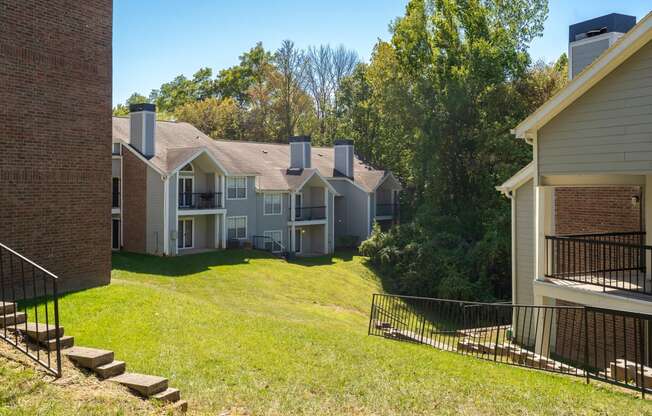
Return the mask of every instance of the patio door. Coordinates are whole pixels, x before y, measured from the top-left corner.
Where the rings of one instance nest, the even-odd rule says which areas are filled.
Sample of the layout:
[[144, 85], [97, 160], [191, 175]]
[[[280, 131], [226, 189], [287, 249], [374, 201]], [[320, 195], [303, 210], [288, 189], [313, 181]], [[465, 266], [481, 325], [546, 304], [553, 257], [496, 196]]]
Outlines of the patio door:
[[294, 235], [295, 241], [295, 253], [301, 254], [302, 250], [302, 229], [296, 227], [295, 232], [295, 237]]
[[302, 218], [302, 194], [295, 194], [295, 219], [299, 219]]
[[120, 220], [118, 219], [112, 219], [112, 249], [115, 250], [119, 250], [120, 248]]
[[193, 177], [179, 177], [179, 207], [192, 207], [193, 183]]
[[178, 234], [177, 245], [179, 249], [186, 249], [193, 248], [194, 244], [194, 223], [193, 219], [179, 219], [178, 224]]

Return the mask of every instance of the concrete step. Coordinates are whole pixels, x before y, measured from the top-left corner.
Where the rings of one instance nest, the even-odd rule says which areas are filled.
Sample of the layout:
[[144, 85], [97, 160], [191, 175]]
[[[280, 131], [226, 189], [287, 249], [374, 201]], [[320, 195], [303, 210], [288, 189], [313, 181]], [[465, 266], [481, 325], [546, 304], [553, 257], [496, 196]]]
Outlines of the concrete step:
[[186, 412], [188, 408], [188, 402], [185, 400], [180, 400], [176, 402], [175, 402], [173, 406], [173, 409], [183, 412]]
[[26, 314], [23, 312], [13, 312], [9, 314], [0, 315], [0, 327], [7, 327], [25, 323], [27, 318]]
[[180, 393], [179, 389], [171, 388], [170, 387], [165, 390], [152, 396], [152, 398], [154, 398], [160, 400], [171, 402], [176, 402], [180, 400]]
[[9, 314], [13, 314], [14, 311], [17, 305], [13, 302], [8, 302], [0, 301], [0, 315]]
[[15, 329], [28, 336], [32, 340], [41, 342], [59, 337], [63, 337], [64, 333], [64, 328], [60, 325], [58, 333], [54, 325], [47, 325], [44, 323], [37, 323], [29, 322], [25, 325], [21, 325]]
[[151, 396], [164, 391], [168, 388], [168, 380], [162, 377], [133, 373], [125, 373], [123, 374], [109, 379], [109, 380], [125, 386], [137, 392], [144, 397], [151, 397]]
[[[70, 348], [74, 346], [74, 336], [63, 336], [59, 338], [60, 342], [60, 346], [62, 350], [65, 349]], [[45, 340], [39, 343], [49, 351], [56, 351], [56, 338]]]
[[114, 354], [112, 351], [83, 347], [72, 347], [72, 348], [65, 350], [64, 353], [70, 360], [81, 367], [93, 370], [100, 366], [114, 362]]
[[110, 363], [96, 367], [94, 371], [100, 378], [104, 379], [117, 376], [123, 374], [126, 369], [126, 363], [123, 361], [119, 361], [115, 360]]

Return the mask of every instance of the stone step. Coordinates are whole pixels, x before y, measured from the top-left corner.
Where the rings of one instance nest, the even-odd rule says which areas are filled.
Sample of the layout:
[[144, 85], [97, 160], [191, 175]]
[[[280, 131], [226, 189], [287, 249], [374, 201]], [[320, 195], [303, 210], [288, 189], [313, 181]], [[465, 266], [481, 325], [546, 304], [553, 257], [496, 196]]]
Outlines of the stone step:
[[168, 380], [162, 377], [133, 373], [125, 373], [123, 374], [109, 379], [109, 380], [125, 386], [137, 392], [144, 397], [149, 397], [155, 394], [165, 391], [168, 387]]
[[165, 390], [152, 396], [152, 398], [154, 398], [160, 400], [171, 402], [176, 402], [180, 400], [180, 393], [179, 389], [171, 388], [170, 387]]
[[58, 332], [54, 325], [47, 325], [44, 323], [38, 323], [38, 324], [29, 321], [26, 325], [22, 325], [14, 329], [28, 336], [32, 340], [41, 342], [58, 337], [63, 337], [64, 333], [64, 329], [61, 325]]
[[[60, 342], [60, 346], [62, 350], [65, 349], [70, 348], [74, 346], [74, 336], [63, 336], [59, 338]], [[52, 338], [39, 343], [49, 351], [56, 351], [56, 338]]]
[[173, 406], [173, 409], [183, 412], [186, 412], [188, 408], [188, 402], [185, 400], [180, 400], [176, 402], [175, 402]]
[[63, 352], [69, 359], [81, 367], [93, 370], [100, 366], [114, 362], [114, 353], [111, 351], [99, 349], [83, 347], [73, 347]]
[[14, 311], [17, 305], [13, 302], [6, 302], [0, 301], [0, 315], [9, 314], [13, 314]]
[[0, 315], [0, 327], [4, 327], [13, 326], [25, 323], [27, 318], [24, 312], [13, 312], [9, 314]]
[[126, 369], [126, 363], [123, 361], [119, 361], [115, 360], [110, 363], [96, 367], [94, 371], [100, 378], [104, 379], [117, 376], [123, 374]]

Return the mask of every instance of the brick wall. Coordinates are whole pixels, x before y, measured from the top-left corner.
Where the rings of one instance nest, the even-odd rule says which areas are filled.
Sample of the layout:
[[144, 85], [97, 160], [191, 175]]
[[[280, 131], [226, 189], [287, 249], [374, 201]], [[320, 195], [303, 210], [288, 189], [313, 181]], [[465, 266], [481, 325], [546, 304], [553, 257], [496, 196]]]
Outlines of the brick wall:
[[123, 157], [123, 234], [124, 250], [127, 251], [144, 253], [146, 250], [146, 209], [147, 181], [147, 166], [129, 150], [123, 150]]
[[0, 167], [0, 241], [29, 257], [60, 276], [62, 290], [78, 289], [108, 283], [110, 278], [111, 142], [112, 0], [90, 0], [79, 2], [56, 0], [3, 0], [0, 4]]
[[633, 205], [631, 201], [631, 196], [636, 196], [642, 201], [640, 187], [586, 187], [584, 188], [556, 188], [554, 209], [555, 215], [555, 233], [559, 235], [567, 234], [628, 231], [641, 231], [641, 204]]

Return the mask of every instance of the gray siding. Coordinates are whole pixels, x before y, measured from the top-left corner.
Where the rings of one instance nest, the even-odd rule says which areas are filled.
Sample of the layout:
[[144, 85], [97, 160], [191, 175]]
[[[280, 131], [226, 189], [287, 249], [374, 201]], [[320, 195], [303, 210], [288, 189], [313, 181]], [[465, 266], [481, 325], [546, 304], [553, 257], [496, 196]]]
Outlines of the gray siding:
[[247, 216], [247, 231], [249, 240], [257, 231], [257, 205], [256, 200], [257, 196], [255, 190], [255, 177], [251, 176], [247, 178], [247, 198], [242, 200], [232, 200], [226, 199], [225, 203], [227, 211], [227, 217], [236, 216]]
[[[290, 208], [289, 203], [289, 194], [285, 193], [282, 194], [282, 210], [280, 215], [264, 215], [264, 193], [256, 193], [256, 219], [255, 223], [257, 228], [248, 230], [251, 235], [264, 235], [265, 231], [282, 231], [282, 240], [281, 242], [287, 250], [290, 250], [288, 236], [288, 224]], [[231, 215], [230, 211], [228, 215]]]
[[163, 230], [164, 185], [160, 175], [148, 166], [147, 171], [147, 212], [146, 235], [146, 251], [151, 254], [162, 254], [164, 249]]
[[524, 304], [528, 305], [534, 303], [533, 289], [534, 271], [534, 191], [533, 180], [529, 181], [516, 190], [514, 194], [515, 202], [515, 235], [516, 239], [515, 246], [516, 275], [513, 282], [516, 284], [516, 297], [513, 301], [518, 304]]
[[582, 71], [585, 67], [589, 65], [604, 51], [609, 47], [610, 39], [606, 38], [601, 40], [582, 44], [572, 47], [572, 77], [574, 77]]
[[652, 45], [648, 43], [639, 51], [538, 131], [538, 175], [616, 173], [652, 172]]
[[334, 215], [336, 226], [339, 232], [336, 234], [336, 238], [340, 236], [357, 236], [360, 242], [367, 238], [369, 233], [368, 228], [371, 213], [368, 212], [367, 207], [369, 194], [356, 187], [348, 181], [340, 180], [331, 180], [330, 183], [343, 198], [343, 202], [338, 202]]
[[172, 236], [178, 236], [177, 231], [178, 225], [177, 221], [178, 199], [178, 176], [176, 173], [170, 177], [169, 190], [169, 196], [168, 194], [169, 202], [169, 219], [168, 217], [169, 225], [170, 245], [169, 249], [171, 254], [177, 254], [177, 240], [172, 238]]

